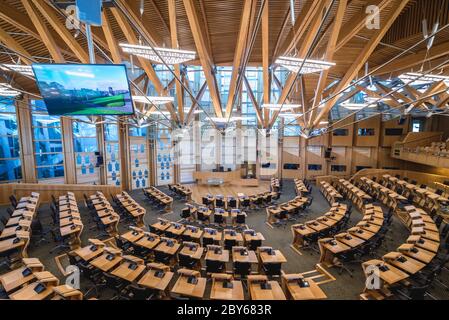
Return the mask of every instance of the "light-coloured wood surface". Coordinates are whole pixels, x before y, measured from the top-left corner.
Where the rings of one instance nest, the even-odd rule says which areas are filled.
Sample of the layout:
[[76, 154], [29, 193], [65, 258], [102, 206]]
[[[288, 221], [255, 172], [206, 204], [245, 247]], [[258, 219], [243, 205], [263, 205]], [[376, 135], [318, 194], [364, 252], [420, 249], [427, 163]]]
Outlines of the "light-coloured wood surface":
[[230, 185], [213, 186], [201, 184], [190, 184], [186, 185], [192, 190], [192, 199], [194, 202], [201, 203], [203, 195], [204, 197], [207, 194], [217, 195], [230, 196], [238, 197], [238, 193], [242, 193], [248, 195], [248, 196], [268, 191], [270, 183], [269, 181], [259, 181], [259, 186], [255, 187], [248, 186], [244, 186]]

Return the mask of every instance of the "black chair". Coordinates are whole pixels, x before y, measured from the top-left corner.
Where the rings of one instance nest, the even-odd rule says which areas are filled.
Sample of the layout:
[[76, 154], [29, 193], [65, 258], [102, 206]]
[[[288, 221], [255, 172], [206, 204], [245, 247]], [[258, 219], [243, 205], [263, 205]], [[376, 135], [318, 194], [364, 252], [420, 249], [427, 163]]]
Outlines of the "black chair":
[[235, 275], [238, 275], [242, 278], [244, 278], [251, 274], [251, 265], [250, 263], [242, 262], [234, 262], [233, 269], [233, 271]]
[[4, 216], [0, 216], [0, 221], [5, 227], [6, 225], [7, 224], [9, 219], [8, 218]]
[[266, 275], [271, 277], [276, 276], [280, 276], [281, 274], [281, 263], [268, 263], [263, 265], [263, 270]]
[[256, 251], [257, 249], [258, 248], [262, 246], [262, 240], [251, 240], [249, 246], [249, 250]]
[[207, 218], [202, 211], [198, 210], [197, 213], [197, 220], [201, 222], [204, 222], [208, 220], [208, 216]]
[[418, 184], [417, 183], [417, 181], [415, 180], [411, 180], [411, 182], [410, 183], [414, 185]]
[[196, 265], [196, 261], [189, 256], [187, 255], [182, 254], [178, 254], [178, 262], [179, 266], [184, 268], [193, 269]]
[[15, 208], [16, 208], [18, 204], [18, 202], [15, 196], [14, 195], [10, 195], [12, 196], [9, 196], [9, 201], [10, 199], [11, 205]]
[[147, 288], [140, 287], [134, 284], [130, 284], [122, 291], [119, 297], [119, 299], [128, 300], [149, 300], [155, 295], [155, 291]]
[[240, 204], [241, 208], [245, 210], [249, 209], [250, 205], [250, 201], [249, 198], [245, 198], [245, 200], [244, 198]]
[[274, 224], [273, 222], [273, 226], [283, 226], [284, 228], [286, 227], [286, 223], [288, 218], [288, 211], [283, 209], [282, 211], [277, 214], [274, 215], [274, 216], [277, 220]]
[[154, 257], [156, 262], [159, 262], [168, 265], [170, 264], [171, 256], [159, 251], [154, 251]]
[[224, 203], [223, 199], [216, 199], [215, 202], [215, 207], [220, 208], [224, 208]]
[[71, 248], [70, 246], [68, 237], [63, 237], [60, 232], [59, 228], [56, 228], [50, 231], [52, 235], [53, 240], [58, 244], [50, 250], [50, 253], [57, 252], [62, 252], [67, 253]]
[[183, 219], [187, 219], [191, 217], [190, 208], [188, 207], [184, 208], [183, 208], [181, 212], [181, 218]]
[[133, 248], [130, 242], [126, 241], [123, 241], [121, 237], [120, 236], [116, 236], [116, 239], [115, 237], [117, 247], [124, 251], [126, 253], [131, 253], [133, 252]]
[[225, 239], [224, 242], [224, 248], [227, 250], [231, 251], [233, 247], [237, 245], [237, 243], [235, 239]]
[[443, 190], [439, 189], [437, 189], [435, 193], [438, 195], [441, 195], [445, 192]]
[[440, 228], [441, 224], [443, 220], [443, 217], [440, 215], [436, 215], [433, 220], [434, 220], [435, 224], [436, 224], [437, 228]]
[[214, 223], [221, 226], [222, 225], [224, 224], [224, 220], [223, 215], [219, 214], [214, 214]]
[[231, 199], [229, 199], [228, 202], [228, 209], [233, 209], [237, 208], [237, 200], [233, 198]]
[[103, 272], [103, 277], [105, 281], [105, 285], [108, 289], [112, 290], [115, 294], [110, 300], [114, 300], [121, 296], [122, 291], [125, 287], [125, 282], [123, 281], [119, 278], [115, 276], [105, 272]]
[[246, 224], [246, 214], [244, 213], [241, 213], [237, 214], [235, 222], [238, 225], [242, 225]]
[[224, 272], [224, 263], [220, 262], [221, 261], [210, 260], [206, 260], [206, 273], [220, 273]]
[[86, 297], [94, 290], [96, 294], [95, 295], [98, 299], [99, 295], [99, 291], [100, 287], [104, 286], [102, 275], [102, 272], [98, 269], [95, 268], [91, 266], [87, 263], [78, 263], [77, 266], [79, 267], [81, 275], [82, 275], [84, 280], [85, 279], [92, 285], [88, 287], [87, 291], [84, 291], [84, 296]]
[[214, 242], [213, 238], [203, 237], [202, 242], [203, 247], [206, 248], [207, 248], [207, 245], [213, 245], [214, 243]]

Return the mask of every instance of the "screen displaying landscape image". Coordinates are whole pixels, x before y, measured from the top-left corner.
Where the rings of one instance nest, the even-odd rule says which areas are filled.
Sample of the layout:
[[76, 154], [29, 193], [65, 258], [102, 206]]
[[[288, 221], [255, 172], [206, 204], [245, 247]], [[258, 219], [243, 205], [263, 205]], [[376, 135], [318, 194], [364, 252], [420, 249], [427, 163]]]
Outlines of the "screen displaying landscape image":
[[54, 115], [129, 115], [134, 113], [133, 106], [125, 65], [65, 64], [33, 64], [33, 69], [37, 82], [38, 87], [47, 107], [49, 114]]

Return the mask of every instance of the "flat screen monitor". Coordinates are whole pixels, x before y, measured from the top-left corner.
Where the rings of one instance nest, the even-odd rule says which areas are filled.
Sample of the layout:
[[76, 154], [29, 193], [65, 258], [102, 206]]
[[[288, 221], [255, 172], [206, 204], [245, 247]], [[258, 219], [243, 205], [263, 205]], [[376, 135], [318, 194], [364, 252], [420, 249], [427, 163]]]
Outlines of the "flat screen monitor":
[[39, 89], [50, 115], [132, 115], [134, 111], [128, 79], [125, 65], [103, 64], [32, 64], [33, 69], [37, 83]]

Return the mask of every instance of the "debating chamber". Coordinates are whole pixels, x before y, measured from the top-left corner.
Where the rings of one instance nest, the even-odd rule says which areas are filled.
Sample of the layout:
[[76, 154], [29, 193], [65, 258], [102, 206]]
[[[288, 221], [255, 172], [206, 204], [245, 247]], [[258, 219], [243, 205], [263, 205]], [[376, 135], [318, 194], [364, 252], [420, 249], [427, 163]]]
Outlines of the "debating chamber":
[[272, 300], [360, 300], [444, 300], [449, 300], [449, 0], [2, 0], [0, 6], [0, 301], [7, 300], [146, 300], [150, 303], [182, 303], [188, 313], [189, 303], [204, 304], [228, 300], [266, 301], [264, 310], [247, 309], [243, 312], [269, 314]]

